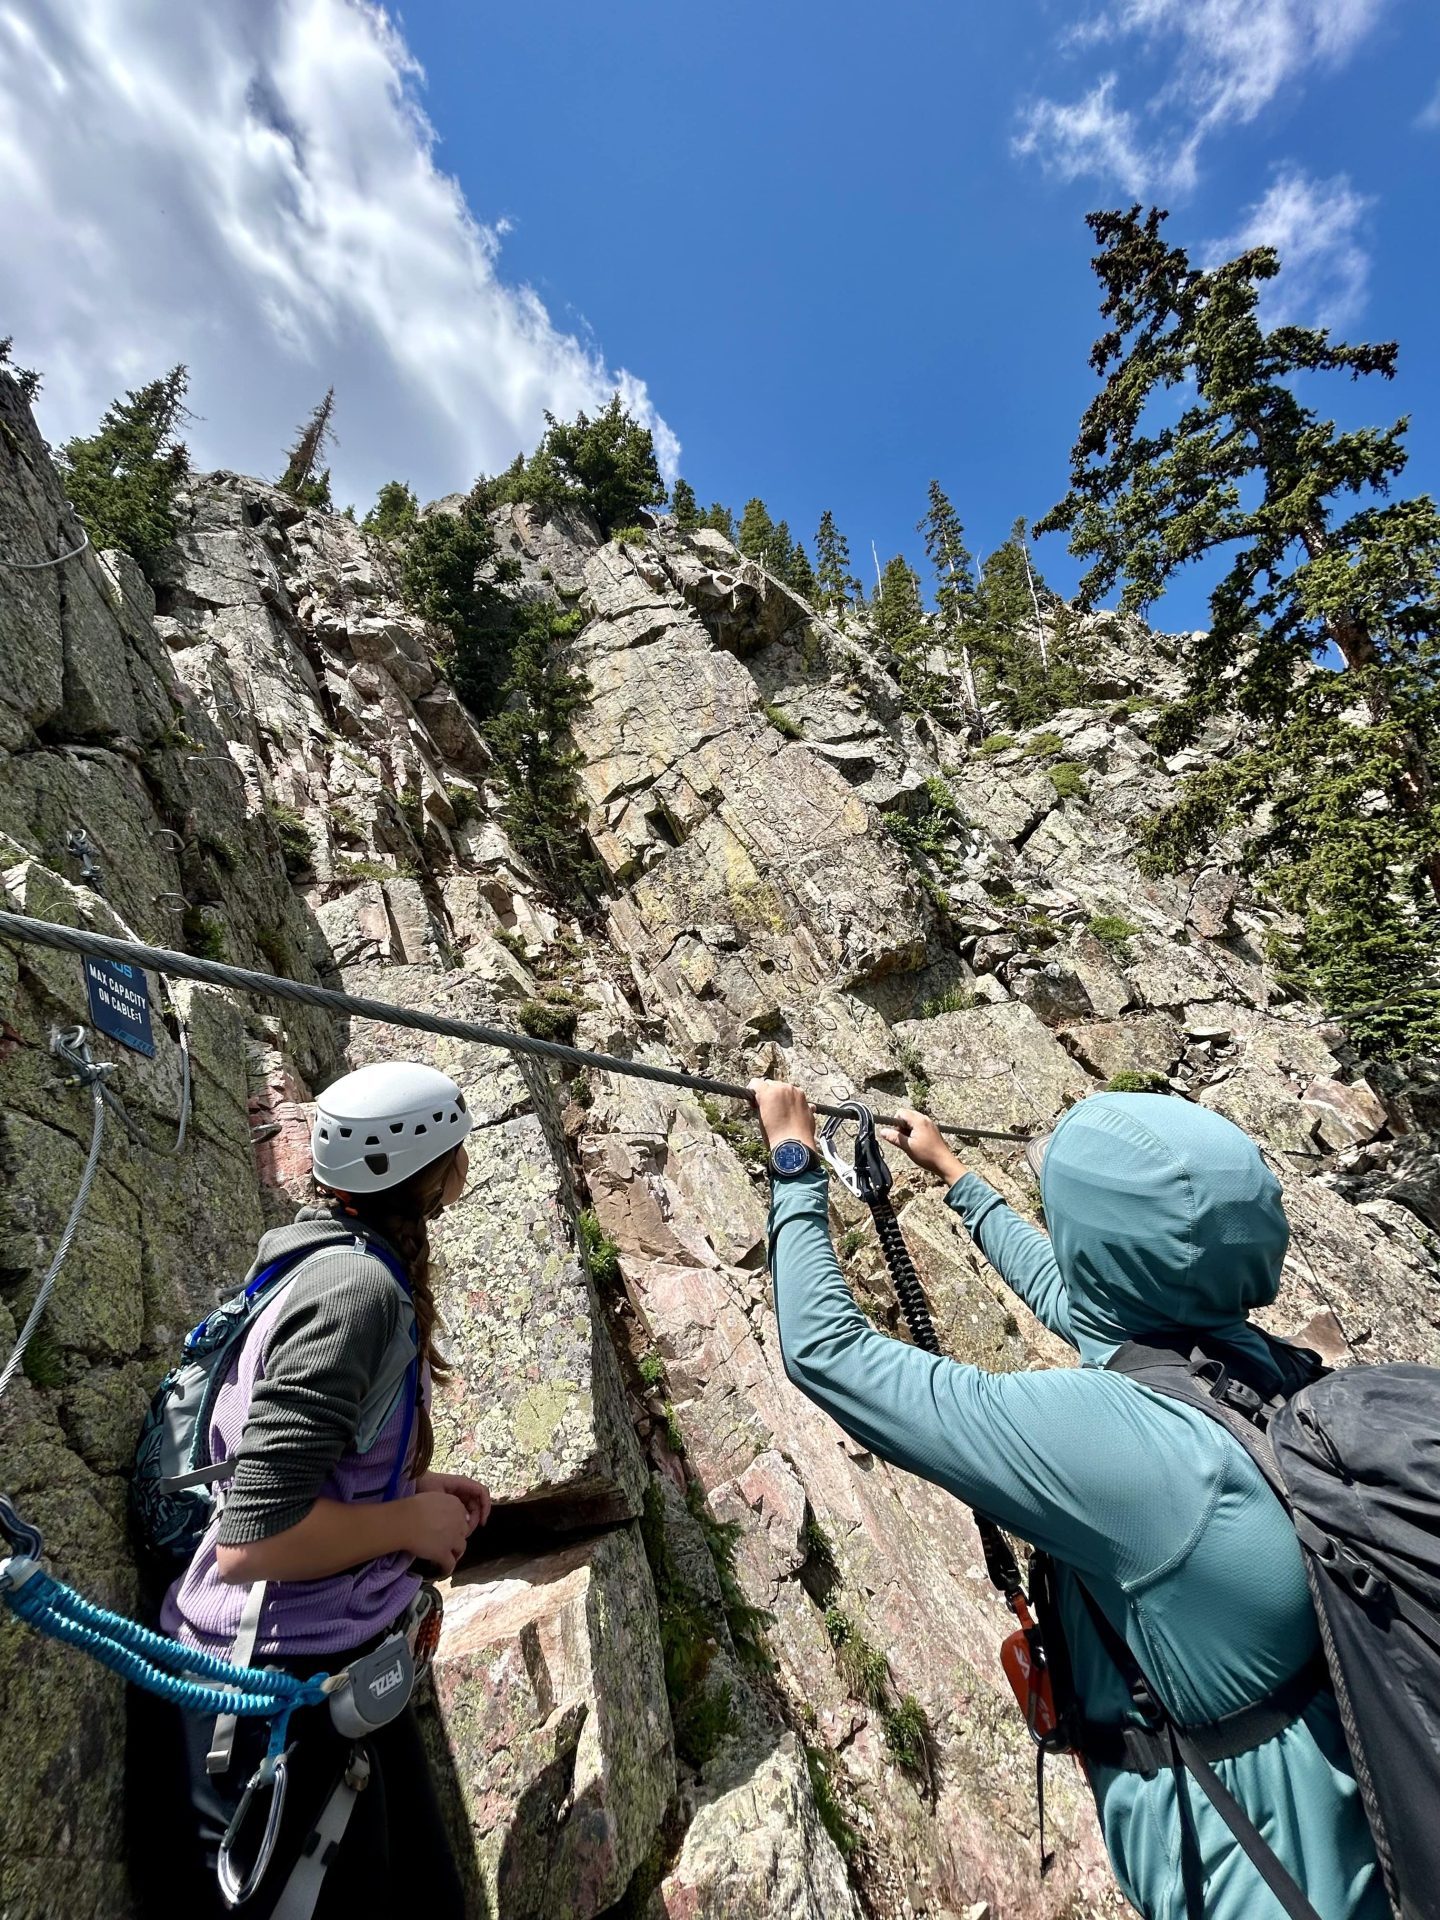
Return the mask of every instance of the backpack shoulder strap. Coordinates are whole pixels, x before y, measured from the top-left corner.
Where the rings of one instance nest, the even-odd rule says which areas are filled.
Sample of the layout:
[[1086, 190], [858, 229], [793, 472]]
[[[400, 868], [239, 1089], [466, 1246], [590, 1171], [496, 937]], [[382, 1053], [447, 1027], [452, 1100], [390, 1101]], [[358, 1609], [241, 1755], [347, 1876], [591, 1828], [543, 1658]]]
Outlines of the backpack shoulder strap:
[[1282, 1392], [1268, 1395], [1242, 1377], [1243, 1357], [1207, 1349], [1182, 1336], [1174, 1344], [1127, 1342], [1106, 1362], [1106, 1370], [1123, 1375], [1160, 1394], [1196, 1408], [1232, 1435], [1243, 1447], [1288, 1512], [1289, 1494], [1267, 1434], [1270, 1421], [1290, 1397]]
[[[1205, 1920], [1203, 1872], [1183, 1775], [1189, 1772], [1290, 1920], [1321, 1920], [1315, 1907], [1212, 1767], [1202, 1739], [1173, 1720], [1146, 1678], [1127, 1642], [1115, 1627], [1078, 1573], [1074, 1578], [1094, 1629], [1126, 1684], [1148, 1733], [1160, 1736], [1168, 1750], [1181, 1826], [1181, 1868], [1188, 1920]], [[1299, 1707], [1277, 1695], [1273, 1704], [1275, 1725], [1267, 1728], [1257, 1720], [1246, 1730], [1246, 1736], [1266, 1737], [1294, 1719]], [[1307, 1669], [1294, 1689], [1297, 1698], [1315, 1691]], [[1234, 1716], [1235, 1722], [1252, 1716]]]

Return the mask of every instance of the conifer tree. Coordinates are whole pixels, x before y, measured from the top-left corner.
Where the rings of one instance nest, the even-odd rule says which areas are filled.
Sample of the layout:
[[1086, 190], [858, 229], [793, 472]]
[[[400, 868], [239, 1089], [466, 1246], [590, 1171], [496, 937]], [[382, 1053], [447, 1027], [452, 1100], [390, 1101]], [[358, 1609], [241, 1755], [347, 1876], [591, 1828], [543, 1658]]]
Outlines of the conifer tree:
[[924, 631], [924, 612], [918, 576], [902, 555], [896, 554], [884, 567], [876, 594], [870, 608], [872, 624], [877, 635], [897, 651], [911, 650], [918, 644]]
[[593, 420], [582, 411], [573, 422], [563, 424], [547, 413], [547, 432], [534, 460], [555, 470], [580, 501], [592, 512], [607, 536], [620, 527], [634, 525], [641, 511], [664, 505], [666, 490], [655, 455], [652, 432], [630, 416], [617, 392]]
[[691, 531], [701, 523], [701, 516], [694, 490], [683, 477], [676, 480], [671, 499], [671, 511], [679, 531]]
[[965, 546], [962, 526], [953, 505], [936, 480], [929, 482], [928, 511], [916, 527], [922, 533], [935, 576], [936, 638], [952, 660], [960, 686], [960, 708], [964, 718], [983, 730], [980, 702], [966, 629], [975, 622], [976, 591], [971, 557]]
[[860, 582], [851, 574], [848, 541], [837, 531], [832, 512], [827, 509], [822, 514], [816, 537], [815, 575], [818, 599], [817, 604], [825, 611], [839, 611], [863, 597]]
[[908, 707], [915, 711], [938, 713], [946, 704], [944, 683], [933, 670], [929, 658], [936, 648], [938, 636], [927, 619], [921, 593], [919, 576], [901, 554], [886, 562], [868, 612], [874, 632], [893, 650], [901, 693]]
[[440, 659], [462, 697], [481, 720], [493, 713], [509, 667], [504, 639], [506, 607], [491, 580], [496, 541], [486, 518], [489, 506], [483, 481], [467, 497], [458, 513], [433, 513], [419, 521], [404, 547], [400, 568], [401, 591], [407, 608], [441, 628], [448, 637]]
[[332, 385], [305, 424], [297, 429], [296, 441], [289, 452], [285, 470], [277, 485], [306, 507], [330, 509], [330, 469], [320, 470], [320, 462], [326, 449], [334, 440], [332, 421], [334, 406], [334, 389]]
[[737, 531], [732, 511], [720, 502], [714, 501], [699, 520], [698, 525], [720, 533], [734, 544], [737, 538]]
[[1082, 704], [1089, 694], [1078, 618], [1049, 587], [1030, 557], [1027, 526], [1023, 517], [1016, 520], [1006, 541], [985, 559], [973, 603], [973, 621], [967, 636], [982, 697], [1000, 706], [1007, 725], [1032, 727], [1067, 705]]
[[187, 450], [176, 434], [188, 416], [184, 403], [188, 379], [185, 366], [177, 365], [169, 373], [111, 404], [94, 436], [72, 438], [60, 449], [59, 464], [65, 489], [96, 548], [116, 547], [130, 553], [153, 582], [176, 535], [175, 495], [189, 472]]
[[771, 571], [779, 572], [788, 553], [788, 529], [785, 538], [785, 553], [780, 550], [776, 527], [762, 498], [754, 497], [747, 502], [740, 523], [736, 542], [742, 555]]
[[791, 547], [786, 577], [788, 583], [794, 592], [812, 606], [817, 599], [817, 587], [816, 576], [803, 542], [796, 538]]
[[403, 540], [416, 526], [418, 519], [418, 499], [407, 483], [396, 480], [385, 483], [379, 490], [375, 503], [361, 522], [363, 530], [378, 539], [391, 543]]
[[1406, 464], [1405, 423], [1344, 432], [1306, 403], [1319, 373], [1394, 376], [1397, 346], [1336, 343], [1324, 330], [1260, 323], [1260, 293], [1281, 267], [1274, 249], [1259, 247], [1205, 270], [1165, 239], [1161, 211], [1092, 213], [1106, 327], [1091, 357], [1104, 385], [1085, 413], [1072, 457], [1071, 490], [1042, 525], [1070, 531], [1072, 551], [1091, 562], [1081, 589], [1089, 602], [1123, 580], [1122, 608], [1138, 611], [1157, 598], [1180, 567], [1212, 557], [1223, 571], [1210, 592], [1210, 629], [1186, 643], [1186, 695], [1165, 714], [1157, 742], [1168, 751], [1193, 738], [1206, 716], [1230, 710], [1263, 727], [1258, 737], [1192, 779], [1148, 831], [1150, 864], [1171, 871], [1197, 856], [1224, 827], [1236, 828], [1262, 885], [1305, 921], [1298, 959], [1364, 1045], [1401, 1052], [1440, 1041], [1440, 994], [1434, 930], [1440, 875], [1440, 515], [1430, 497], [1392, 498], [1390, 488]]

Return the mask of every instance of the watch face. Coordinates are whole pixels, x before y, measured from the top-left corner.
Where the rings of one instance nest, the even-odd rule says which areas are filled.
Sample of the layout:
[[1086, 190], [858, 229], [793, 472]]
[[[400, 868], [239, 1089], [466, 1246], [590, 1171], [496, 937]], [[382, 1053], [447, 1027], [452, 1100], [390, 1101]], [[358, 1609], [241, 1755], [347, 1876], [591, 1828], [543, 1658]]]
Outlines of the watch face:
[[781, 1176], [793, 1176], [806, 1170], [810, 1163], [810, 1151], [802, 1142], [791, 1140], [779, 1143], [772, 1152], [771, 1161], [774, 1171]]

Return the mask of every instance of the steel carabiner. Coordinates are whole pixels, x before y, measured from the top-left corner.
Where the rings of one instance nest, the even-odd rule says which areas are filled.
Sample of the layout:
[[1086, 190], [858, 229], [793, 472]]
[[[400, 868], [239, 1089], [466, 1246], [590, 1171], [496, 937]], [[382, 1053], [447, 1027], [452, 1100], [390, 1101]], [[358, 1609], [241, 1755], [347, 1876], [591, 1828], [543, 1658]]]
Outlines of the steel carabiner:
[[[220, 1891], [227, 1908], [234, 1909], [244, 1904], [258, 1888], [270, 1864], [277, 1843], [288, 1783], [288, 1761], [294, 1750], [293, 1746], [284, 1750], [272, 1761], [266, 1756], [249, 1780], [221, 1841], [216, 1862], [216, 1870]], [[242, 1879], [231, 1864], [231, 1852], [257, 1794], [267, 1789], [271, 1794], [265, 1826], [255, 1860], [248, 1873]]]

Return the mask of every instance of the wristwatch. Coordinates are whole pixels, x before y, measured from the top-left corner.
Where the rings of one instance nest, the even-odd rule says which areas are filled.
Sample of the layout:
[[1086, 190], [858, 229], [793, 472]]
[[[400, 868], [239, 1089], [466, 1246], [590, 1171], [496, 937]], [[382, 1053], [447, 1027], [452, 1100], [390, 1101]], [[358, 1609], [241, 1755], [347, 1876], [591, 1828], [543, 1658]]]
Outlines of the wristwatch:
[[794, 1178], [810, 1170], [818, 1164], [817, 1156], [808, 1145], [798, 1140], [789, 1139], [779, 1142], [772, 1150], [769, 1157], [770, 1170], [774, 1177], [784, 1179]]

